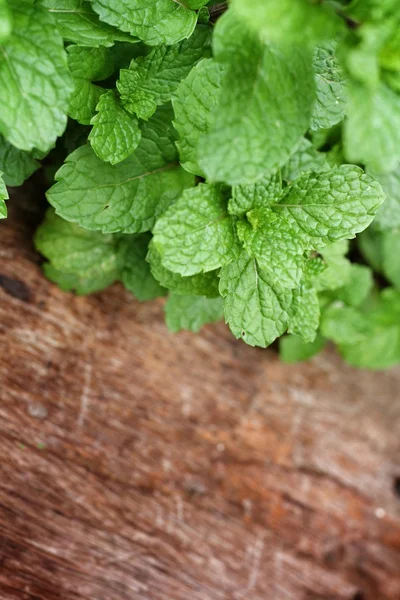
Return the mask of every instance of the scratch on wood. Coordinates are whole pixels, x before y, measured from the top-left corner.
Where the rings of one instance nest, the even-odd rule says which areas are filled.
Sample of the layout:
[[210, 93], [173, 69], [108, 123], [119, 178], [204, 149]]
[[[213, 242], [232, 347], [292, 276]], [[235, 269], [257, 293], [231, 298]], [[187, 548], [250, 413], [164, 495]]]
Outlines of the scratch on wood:
[[86, 363], [85, 370], [84, 384], [80, 400], [80, 409], [78, 417], [77, 424], [78, 428], [82, 427], [88, 411], [90, 396], [91, 389], [92, 373], [93, 367], [91, 362]]

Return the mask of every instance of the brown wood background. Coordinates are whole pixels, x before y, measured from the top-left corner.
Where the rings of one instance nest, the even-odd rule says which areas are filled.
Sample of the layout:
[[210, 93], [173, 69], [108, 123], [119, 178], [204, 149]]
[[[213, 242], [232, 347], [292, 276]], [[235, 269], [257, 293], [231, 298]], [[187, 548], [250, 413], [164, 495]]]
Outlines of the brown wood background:
[[223, 324], [205, 328], [200, 335], [168, 333], [163, 323], [161, 302], [139, 304], [119, 286], [87, 299], [62, 293], [44, 279], [30, 241], [32, 224], [37, 220], [34, 188], [27, 188], [24, 196], [10, 199], [11, 217], [0, 228], [0, 599], [7, 600], [400, 600], [400, 369], [384, 373], [359, 372], [346, 366], [331, 350], [302, 366], [281, 365], [273, 352], [252, 349], [233, 339]]

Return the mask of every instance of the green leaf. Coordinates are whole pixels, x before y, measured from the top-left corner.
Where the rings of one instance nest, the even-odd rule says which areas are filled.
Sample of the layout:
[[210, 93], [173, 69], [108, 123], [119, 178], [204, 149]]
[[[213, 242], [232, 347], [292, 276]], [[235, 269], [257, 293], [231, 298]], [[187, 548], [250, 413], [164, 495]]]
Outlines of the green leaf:
[[312, 287], [303, 284], [300, 289], [295, 292], [293, 296], [293, 304], [292, 304], [288, 330], [289, 333], [299, 335], [305, 343], [310, 343], [314, 341], [316, 337], [320, 320], [320, 309], [317, 291]]
[[63, 133], [66, 128], [68, 103], [72, 87], [71, 78], [67, 68], [66, 55], [63, 46], [63, 41], [56, 28], [50, 14], [44, 9], [25, 0], [9, 0], [13, 16], [13, 33], [4, 45], [0, 47], [0, 131], [10, 143], [19, 149], [29, 151], [35, 148], [44, 152], [51, 148], [59, 135]]
[[307, 0], [250, 0], [232, 0], [232, 5], [238, 16], [262, 35], [266, 40], [283, 43], [300, 42], [306, 44], [312, 44], [317, 40], [333, 38], [343, 25], [332, 8], [326, 3], [317, 5]]
[[329, 166], [327, 162], [327, 155], [318, 151], [308, 139], [302, 138], [298, 146], [282, 169], [282, 178], [289, 183], [299, 178], [303, 174], [309, 171], [316, 172], [321, 172], [329, 170]]
[[86, 294], [101, 290], [110, 285], [119, 278], [118, 242], [115, 236], [106, 236], [100, 233], [88, 231], [57, 216], [51, 208], [46, 214], [45, 220], [36, 232], [35, 241], [35, 246], [50, 262], [50, 266], [46, 266], [46, 275], [60, 285], [63, 289], [74, 290], [79, 294]]
[[93, 10], [89, 2], [84, 0], [40, 0], [41, 6], [47, 8], [54, 18], [58, 29], [64, 40], [84, 46], [98, 47], [101, 46], [110, 47], [117, 41], [123, 41], [133, 43], [137, 42], [138, 40], [123, 32], [100, 21], [98, 16]]
[[0, 219], [8, 217], [7, 216], [7, 208], [5, 202], [9, 198], [7, 190], [5, 184], [3, 180], [1, 170], [0, 173]]
[[247, 212], [255, 208], [262, 208], [267, 207], [276, 202], [282, 194], [282, 177], [279, 171], [275, 175], [261, 180], [253, 184], [234, 185], [232, 192], [232, 197], [229, 201], [228, 206], [228, 210], [231, 215], [240, 217], [244, 216]]
[[400, 227], [400, 165], [397, 165], [395, 170], [387, 173], [379, 173], [370, 168], [367, 169], [367, 173], [376, 179], [381, 185], [383, 190], [386, 195], [386, 199], [376, 215], [374, 222], [374, 226], [382, 230], [391, 229], [396, 227]]
[[269, 281], [285, 287], [292, 288], [297, 286], [303, 274], [305, 263], [304, 255], [305, 247], [294, 231], [290, 227], [284, 219], [268, 210], [254, 209], [248, 213], [249, 223], [241, 220], [238, 224], [238, 236], [249, 255], [256, 258], [259, 266], [269, 277]]
[[138, 58], [133, 61], [128, 69], [121, 70], [117, 87], [121, 95], [121, 100], [126, 110], [146, 120], [155, 112], [157, 106], [164, 104], [170, 101], [181, 80], [187, 77], [192, 68], [201, 58], [209, 56], [211, 52], [211, 44], [210, 27], [202, 25], [197, 27], [191, 37], [173, 46], [161, 46], [154, 48], [150, 54]]
[[197, 17], [195, 12], [187, 8], [181, 3], [174, 0], [130, 0], [129, 5], [123, 0], [92, 0], [92, 6], [99, 16], [101, 20], [139, 38], [150, 45], [166, 44], [171, 45], [176, 43], [183, 39], [190, 37], [196, 25]]
[[313, 286], [319, 291], [328, 290], [333, 290], [347, 285], [350, 279], [352, 266], [346, 255], [349, 249], [349, 241], [343, 240], [325, 247], [320, 251], [326, 268], [323, 272], [319, 274], [313, 282]]
[[326, 341], [322, 336], [318, 335], [313, 342], [305, 343], [299, 336], [293, 335], [284, 336], [280, 341], [280, 357], [283, 362], [290, 364], [308, 360], [320, 352], [326, 346]]
[[184, 277], [165, 268], [162, 263], [162, 259], [154, 244], [150, 242], [147, 258], [150, 264], [150, 268], [152, 273], [155, 278], [163, 287], [167, 288], [177, 294], [189, 296], [204, 296], [213, 298], [219, 296], [218, 285], [219, 287], [219, 280], [217, 276], [217, 271], [212, 271], [205, 273], [200, 273], [192, 276]]
[[316, 80], [316, 90], [317, 96], [311, 121], [311, 129], [316, 130], [322, 128], [327, 129], [340, 122], [344, 118], [347, 102], [346, 85], [346, 81], [344, 73], [339, 64], [336, 54], [336, 44], [331, 42], [315, 49], [313, 62]]
[[4, 137], [0, 135], [0, 169], [3, 173], [3, 178], [6, 185], [13, 186], [19, 186], [35, 172], [40, 166], [40, 164], [29, 153], [19, 150], [6, 141]]
[[125, 287], [140, 301], [150, 300], [165, 295], [166, 291], [152, 275], [149, 264], [146, 260], [149, 242], [151, 238], [149, 234], [140, 234], [142, 235], [124, 236], [120, 239], [118, 252], [121, 265], [121, 279]]
[[396, 288], [400, 289], [400, 229], [394, 229], [392, 230], [386, 230], [382, 235], [382, 248], [383, 262], [382, 269], [384, 274], [387, 278]]
[[203, 325], [216, 322], [222, 319], [223, 315], [223, 302], [221, 298], [207, 298], [203, 296], [185, 296], [171, 293], [165, 306], [166, 322], [169, 330], [173, 332], [177, 332], [181, 330], [188, 330], [193, 332], [197, 332], [201, 329]]
[[319, 174], [309, 173], [304, 175], [288, 187], [281, 200], [270, 208], [285, 218], [291, 228], [304, 243], [309, 244], [315, 249], [321, 248], [328, 244], [342, 239], [351, 238], [366, 228], [372, 221], [385, 196], [378, 182], [368, 175], [364, 174], [358, 166], [344, 165]]
[[162, 262], [165, 267], [184, 276], [189, 276], [198, 273], [212, 271], [229, 262], [237, 256], [239, 249], [239, 244], [235, 234], [234, 224], [227, 211], [225, 190], [219, 185], [213, 185], [201, 184], [196, 187], [185, 191], [180, 199], [166, 211], [166, 212], [157, 222], [154, 229], [154, 243], [162, 258]]
[[376, 90], [371, 90], [364, 86], [353, 84], [349, 87], [349, 101], [344, 130], [344, 143], [345, 155], [350, 162], [359, 163], [366, 163], [378, 172], [389, 172], [395, 169], [400, 159], [400, 95], [381, 82]]
[[182, 165], [188, 171], [201, 176], [206, 175], [198, 164], [197, 149], [200, 138], [209, 131], [213, 118], [213, 113], [218, 104], [223, 70], [223, 66], [213, 60], [203, 59], [193, 68], [187, 78], [180, 83], [172, 101], [175, 115], [174, 125], [179, 135], [177, 145]]
[[114, 165], [122, 161], [132, 154], [136, 150], [141, 138], [141, 132], [137, 118], [130, 114], [122, 107], [120, 102], [113, 91], [109, 91], [101, 96], [98, 104], [96, 108], [98, 114], [91, 119], [91, 123], [93, 127], [88, 139], [97, 156], [101, 159]]
[[12, 30], [12, 21], [10, 11], [8, 6], [6, 0], [0, 0], [0, 43], [4, 43], [10, 35]]
[[208, 0], [184, 0], [180, 3], [182, 4], [188, 8], [195, 10], [199, 9], [208, 4]]
[[[351, 264], [349, 275], [349, 279], [346, 284], [335, 291], [335, 297], [349, 306], [358, 307], [367, 299], [371, 292], [373, 287], [373, 278], [371, 269], [365, 265], [355, 264]], [[400, 269], [399, 271], [399, 283], [400, 281]]]
[[373, 226], [364, 231], [360, 236], [357, 237], [358, 245], [362, 254], [375, 271], [379, 272], [383, 272], [383, 262], [382, 233]]
[[289, 313], [292, 301], [292, 292], [270, 284], [268, 275], [260, 268], [256, 260], [243, 251], [238, 260], [232, 262], [221, 269], [220, 278], [220, 292], [224, 300], [224, 308], [225, 320], [236, 338], [242, 338], [248, 345], [266, 347], [286, 331], [289, 320]]
[[217, 22], [213, 38], [215, 58], [227, 66], [222, 82], [219, 105], [214, 112], [214, 121], [208, 134], [204, 135], [199, 142], [198, 155], [199, 165], [211, 181], [224, 181], [230, 184], [249, 183], [272, 174], [286, 162], [309, 126], [315, 91], [315, 84], [309, 53], [301, 48], [289, 46], [279, 47], [267, 46], [228, 11]]
[[170, 122], [171, 110], [161, 108], [142, 129], [142, 139], [135, 153], [114, 167], [100, 160], [88, 145], [79, 148], [66, 158], [66, 162], [56, 174], [56, 183], [47, 193], [48, 201], [55, 207], [58, 214], [68, 220], [92, 230], [100, 230], [106, 233], [121, 231], [127, 233], [137, 233], [150, 230], [153, 226], [157, 217], [180, 196], [185, 188], [194, 184], [193, 177], [179, 167], [172, 128]]

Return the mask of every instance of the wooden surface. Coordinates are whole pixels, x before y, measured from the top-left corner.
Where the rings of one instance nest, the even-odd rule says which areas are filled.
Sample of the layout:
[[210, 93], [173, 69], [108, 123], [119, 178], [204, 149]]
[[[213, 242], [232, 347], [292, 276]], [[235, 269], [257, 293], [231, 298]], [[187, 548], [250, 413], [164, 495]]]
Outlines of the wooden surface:
[[[119, 286], [90, 298], [77, 298], [59, 291], [42, 277], [25, 222], [37, 220], [29, 190], [23, 204], [0, 229], [0, 599], [7, 600], [400, 600], [400, 370], [376, 374], [349, 369], [330, 351], [302, 366], [282, 366], [273, 352], [256, 350], [234, 341], [223, 324], [206, 328], [200, 335], [167, 333], [162, 317], [162, 302], [139, 304]], [[16, 197], [9, 205], [22, 204]]]

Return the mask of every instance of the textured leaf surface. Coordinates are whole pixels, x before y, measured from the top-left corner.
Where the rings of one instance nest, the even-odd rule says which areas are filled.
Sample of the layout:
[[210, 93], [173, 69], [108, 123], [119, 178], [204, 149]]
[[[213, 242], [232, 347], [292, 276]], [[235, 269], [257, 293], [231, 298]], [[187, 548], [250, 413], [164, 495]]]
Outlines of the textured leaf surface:
[[316, 92], [317, 96], [311, 121], [311, 128], [315, 130], [321, 128], [327, 128], [331, 127], [342, 120], [344, 116], [347, 102], [346, 83], [344, 73], [340, 66], [336, 56], [336, 46], [333, 42], [316, 48], [313, 62], [316, 80]]
[[305, 261], [303, 256], [305, 249], [303, 244], [296, 234], [282, 217], [262, 209], [255, 209], [248, 214], [249, 222], [238, 222], [238, 235], [249, 255], [254, 256], [258, 264], [268, 276], [270, 281], [289, 288], [296, 287], [302, 277]]
[[4, 182], [2, 177], [2, 173], [0, 171], [0, 219], [6, 217], [7, 215], [7, 208], [5, 202], [8, 198], [8, 193]]
[[351, 264], [348, 281], [343, 287], [341, 287], [334, 292], [336, 298], [350, 306], [356, 307], [362, 304], [367, 299], [373, 288], [373, 278], [371, 269], [365, 265], [355, 264]]
[[276, 202], [277, 202], [282, 193], [282, 180], [281, 173], [280, 172], [270, 177], [261, 180], [253, 184], [241, 185], [234, 186], [232, 192], [232, 197], [229, 201], [228, 206], [229, 213], [234, 216], [243, 217], [250, 209], [267, 207]]
[[286, 162], [309, 126], [314, 97], [315, 86], [309, 53], [298, 48], [267, 46], [228, 11], [217, 23], [214, 34], [214, 52], [217, 60], [225, 64], [226, 68], [222, 83], [219, 105], [214, 115], [214, 121], [209, 133], [201, 138], [198, 153], [200, 166], [211, 181], [224, 181], [231, 184], [248, 183], [269, 175]]
[[350, 278], [351, 268], [351, 262], [346, 258], [349, 248], [349, 242], [346, 240], [342, 240], [325, 247], [321, 251], [322, 258], [326, 267], [324, 271], [318, 275], [316, 279], [312, 282], [315, 288], [320, 291], [327, 290], [333, 290], [341, 287], [347, 284]]
[[105, 23], [100, 22], [98, 15], [94, 12], [89, 2], [84, 0], [40, 0], [40, 4], [48, 10], [54, 18], [60, 33], [65, 40], [84, 46], [89, 46], [94, 47], [103, 46], [107, 47], [111, 46], [117, 41], [136, 42], [137, 40], [128, 34], [122, 32], [115, 28], [110, 26]]
[[40, 165], [29, 153], [19, 150], [6, 141], [4, 137], [0, 135], [0, 169], [3, 173], [3, 178], [6, 185], [13, 186], [19, 186], [27, 179], [38, 169]]
[[122, 102], [126, 109], [143, 119], [148, 119], [155, 111], [157, 106], [164, 104], [170, 101], [181, 80], [187, 76], [192, 68], [201, 58], [209, 56], [211, 52], [211, 38], [209, 26], [199, 25], [190, 38], [172, 46], [159, 46], [146, 56], [140, 57], [133, 61], [128, 69], [121, 70], [120, 77], [117, 87], [121, 95]]
[[101, 96], [98, 104], [96, 108], [97, 114], [90, 120], [93, 127], [88, 139], [97, 156], [101, 159], [114, 165], [121, 162], [135, 151], [141, 139], [141, 132], [137, 118], [130, 114], [122, 107], [120, 102], [113, 91], [109, 91]]
[[141, 234], [143, 235], [124, 236], [120, 239], [118, 251], [121, 265], [121, 279], [125, 287], [140, 301], [147, 301], [165, 295], [166, 291], [152, 275], [149, 264], [146, 259], [150, 238], [150, 234]]
[[320, 311], [318, 295], [316, 290], [311, 287], [303, 286], [294, 295], [289, 322], [288, 332], [294, 334], [299, 335], [304, 343], [309, 343], [315, 340], [320, 320]]
[[359, 85], [351, 85], [349, 89], [349, 102], [344, 131], [344, 144], [346, 157], [351, 163], [366, 163], [379, 172], [389, 172], [395, 169], [400, 158], [400, 95], [391, 89], [382, 82], [375, 91]]
[[303, 138], [300, 142], [297, 148], [290, 157], [288, 161], [282, 168], [282, 178], [289, 183], [297, 179], [303, 174], [308, 171], [319, 172], [329, 170], [329, 166], [327, 162], [327, 155], [318, 151], [308, 139]]
[[10, 143], [19, 149], [29, 151], [35, 148], [45, 152], [50, 149], [58, 136], [62, 134], [66, 126], [68, 103], [72, 87], [71, 78], [67, 68], [67, 62], [62, 39], [54, 25], [51, 15], [44, 9], [25, 0], [10, 0], [13, 17], [13, 33], [0, 49], [0, 131]]
[[184, 277], [171, 271], [163, 266], [161, 256], [152, 242], [149, 247], [147, 258], [150, 264], [151, 271], [155, 278], [163, 287], [167, 288], [177, 294], [189, 296], [195, 295], [195, 296], [218, 297], [219, 293], [218, 289], [219, 281], [216, 271], [201, 273], [192, 276]]
[[195, 12], [187, 8], [181, 3], [174, 0], [92, 0], [92, 5], [102, 21], [114, 26], [139, 38], [150, 45], [167, 44], [171, 45], [189, 37], [192, 33], [196, 24], [197, 17]]
[[238, 252], [239, 245], [235, 234], [233, 221], [227, 212], [225, 193], [220, 185], [213, 185], [201, 184], [194, 188], [185, 191], [180, 199], [168, 209], [164, 216], [158, 220], [154, 229], [154, 243], [162, 258], [162, 262], [165, 267], [175, 272], [185, 276], [214, 270], [234, 259]]
[[213, 121], [213, 113], [218, 104], [223, 66], [213, 60], [203, 59], [192, 69], [188, 77], [180, 83], [173, 100], [173, 105], [175, 116], [174, 125], [179, 135], [178, 145], [181, 163], [186, 170], [201, 176], [205, 175], [198, 163], [197, 151], [200, 138], [208, 132]]
[[60, 285], [62, 289], [73, 290], [80, 294], [85, 294], [100, 290], [112, 284], [119, 276], [119, 265], [117, 249], [117, 239], [112, 236], [86, 230], [57, 216], [53, 210], [49, 210], [43, 223], [37, 231], [35, 238], [36, 247], [51, 263], [46, 269], [47, 276]]
[[288, 325], [289, 315], [292, 299], [292, 293], [270, 285], [268, 276], [261, 270], [255, 259], [250, 257], [246, 252], [242, 252], [240, 258], [221, 269], [220, 280], [220, 292], [224, 300], [224, 308], [225, 320], [236, 338], [241, 338], [252, 346], [267, 347], [278, 337], [284, 333]]
[[181, 330], [188, 330], [194, 332], [198, 332], [203, 325], [221, 320], [223, 317], [223, 302], [222, 298], [209, 298], [202, 296], [187, 296], [171, 293], [165, 306], [166, 322], [169, 330], [173, 332], [177, 332]]
[[57, 183], [50, 189], [47, 195], [50, 203], [55, 207], [58, 214], [89, 229], [110, 232], [136, 233], [146, 231], [153, 227], [156, 217], [181, 195], [184, 188], [193, 186], [193, 177], [178, 166], [172, 127], [169, 121], [171, 112], [161, 109], [142, 127], [142, 139], [134, 154], [118, 165], [112, 166], [100, 160], [88, 145], [79, 148], [71, 154], [56, 175]]
[[312, 247], [319, 248], [341, 239], [352, 238], [357, 233], [365, 229], [372, 221], [385, 196], [379, 184], [372, 178], [364, 173], [359, 167], [344, 165], [321, 174], [309, 173], [304, 175], [290, 186], [278, 204], [273, 205], [272, 210], [280, 211], [290, 226], [305, 243], [311, 243]]
[[312, 43], [318, 40], [333, 37], [342, 24], [329, 6], [312, 3], [306, 0], [253, 0], [232, 0], [232, 5], [240, 18], [244, 20], [252, 27], [261, 33], [265, 39], [276, 42], [293, 42]]

